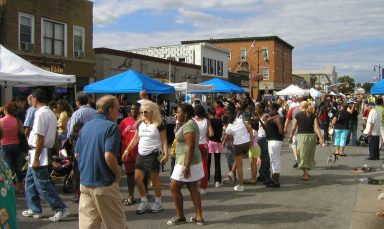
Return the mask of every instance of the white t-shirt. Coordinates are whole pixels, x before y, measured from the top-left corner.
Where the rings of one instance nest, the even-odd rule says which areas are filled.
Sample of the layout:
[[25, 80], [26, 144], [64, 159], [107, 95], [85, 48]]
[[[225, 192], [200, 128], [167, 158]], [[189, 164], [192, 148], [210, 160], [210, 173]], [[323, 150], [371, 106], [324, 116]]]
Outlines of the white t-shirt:
[[228, 126], [226, 129], [226, 134], [231, 135], [232, 135], [234, 139], [233, 143], [234, 145], [238, 145], [246, 143], [250, 141], [250, 136], [248, 131], [245, 125], [243, 120], [239, 118], [236, 118], [234, 122], [228, 125]]
[[50, 109], [48, 106], [43, 106], [38, 109], [35, 113], [35, 115], [32, 130], [30, 133], [28, 140], [28, 144], [33, 147], [36, 147], [36, 143], [37, 135], [45, 136], [44, 137], [44, 148], [53, 148], [55, 142], [57, 125], [57, 119], [54, 113]]
[[162, 123], [159, 128], [154, 124], [148, 124], [148, 126], [145, 122], [141, 122], [138, 127], [138, 134], [139, 138], [138, 153], [141, 155], [148, 155], [152, 153], [155, 149], [162, 150], [162, 146], [159, 129], [161, 131], [165, 129], [165, 127]]
[[206, 118], [205, 118], [202, 120], [198, 120], [194, 118], [194, 119], [196, 122], [199, 128], [200, 137], [199, 140], [199, 144], [206, 144], [208, 143], [207, 139], [208, 123]]
[[380, 132], [381, 118], [378, 114], [378, 112], [374, 109], [372, 109], [369, 113], [367, 120], [366, 128], [365, 129], [363, 133], [367, 135], [370, 129], [370, 124], [372, 124], [374, 125], [372, 131], [372, 135], [375, 136], [380, 136]]
[[[259, 123], [258, 138], [264, 138], [266, 137], [266, 133], [265, 130], [260, 123], [263, 122], [263, 124], [265, 124], [264, 122], [260, 120]], [[261, 119], [262, 119], [268, 114], [263, 114]]]

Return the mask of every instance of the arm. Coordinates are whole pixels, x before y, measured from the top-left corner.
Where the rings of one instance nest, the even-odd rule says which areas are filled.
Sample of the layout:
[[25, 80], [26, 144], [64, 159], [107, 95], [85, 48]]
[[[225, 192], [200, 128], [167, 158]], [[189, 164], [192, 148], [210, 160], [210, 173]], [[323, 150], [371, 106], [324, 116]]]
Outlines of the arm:
[[284, 134], [287, 134], [288, 132], [288, 126], [290, 122], [290, 119], [287, 118], [284, 125]]
[[276, 125], [277, 123], [278, 129], [280, 134], [284, 134], [283, 125], [282, 127], [281, 117], [278, 115], [275, 120], [276, 120]]
[[336, 123], [336, 118], [335, 116], [332, 120], [331, 125], [331, 126], [333, 129]]
[[314, 120], [314, 129], [316, 134], [319, 139], [319, 141], [320, 147], [323, 143], [323, 140], [321, 134], [321, 132], [319, 126], [318, 120], [316, 117]]
[[296, 131], [298, 125], [297, 120], [298, 119], [294, 119], [290, 134], [289, 139], [289, 141], [292, 140], [293, 136]]
[[184, 137], [185, 142], [187, 146], [187, 152], [185, 160], [183, 175], [184, 175], [184, 178], [189, 178], [190, 176], [190, 170], [192, 154], [194, 153], [195, 147], [195, 133], [191, 132], [185, 134]]
[[161, 161], [159, 162], [163, 164], [167, 162], [168, 158], [168, 143], [166, 134], [166, 130], [164, 130], [160, 132], [160, 137], [162, 144], [165, 155], [164, 156], [161, 160]]
[[207, 119], [208, 129], [208, 137], [213, 137], [214, 135], [214, 131], [212, 127], [211, 123], [209, 119]]
[[253, 130], [251, 126], [245, 123], [244, 122], [246, 129], [247, 127], [247, 130], [250, 136], [250, 141], [252, 147], [254, 143], [253, 142], [254, 137], [253, 134]]
[[128, 158], [129, 153], [132, 149], [133, 148], [136, 146], [139, 140], [138, 133], [138, 132], [137, 130], [133, 138], [126, 149], [125, 150], [122, 156], [122, 157], [123, 160], [127, 160]]
[[40, 155], [42, 151], [43, 150], [44, 142], [45, 137], [41, 135], [38, 134], [36, 140], [35, 154], [34, 157], [32, 165], [33, 168], [37, 168], [40, 167]]
[[115, 181], [119, 183], [121, 178], [120, 170], [118, 164], [117, 160], [115, 156], [112, 152], [105, 152], [105, 155], [104, 155], [106, 162], [108, 166], [114, 174], [116, 178], [116, 180]]

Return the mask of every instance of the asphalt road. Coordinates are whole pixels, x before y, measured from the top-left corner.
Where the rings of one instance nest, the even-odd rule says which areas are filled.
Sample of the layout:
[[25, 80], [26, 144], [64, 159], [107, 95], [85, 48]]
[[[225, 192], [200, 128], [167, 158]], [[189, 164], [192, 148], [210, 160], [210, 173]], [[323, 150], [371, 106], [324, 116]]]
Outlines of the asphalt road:
[[[209, 187], [209, 193], [202, 197], [203, 214], [207, 224], [203, 227], [210, 228], [338, 228], [359, 228], [353, 226], [359, 223], [366, 228], [384, 228], [384, 221], [373, 216], [377, 210], [377, 206], [369, 205], [364, 211], [356, 210], [356, 200], [370, 197], [374, 202], [377, 194], [384, 186], [378, 185], [370, 192], [359, 193], [359, 185], [354, 179], [361, 177], [383, 177], [384, 171], [379, 171], [370, 173], [358, 174], [352, 172], [353, 168], [365, 165], [379, 168], [383, 161], [367, 161], [367, 147], [347, 147], [345, 151], [349, 156], [340, 158], [332, 169], [325, 169], [326, 156], [334, 147], [318, 147], [316, 153], [316, 168], [310, 172], [312, 178], [308, 181], [299, 180], [302, 174], [301, 170], [292, 168], [293, 156], [285, 141], [282, 154], [281, 188], [277, 189], [267, 188], [260, 184], [246, 186], [246, 191], [242, 193], [234, 192], [233, 185], [227, 185], [216, 189], [212, 183]], [[154, 214], [135, 215], [135, 211], [138, 205], [124, 207], [129, 228], [169, 228], [165, 222], [176, 214], [168, 186], [169, 182], [169, 170], [167, 166], [167, 171], [160, 174], [164, 190], [162, 199], [164, 211]], [[26, 202], [24, 196], [18, 196], [17, 204], [20, 228], [46, 228], [59, 229], [78, 228], [77, 205], [70, 202], [73, 194], [62, 194], [60, 184], [56, 184], [58, 189], [71, 210], [71, 215], [61, 222], [51, 223], [46, 219], [53, 214], [46, 202], [42, 201], [44, 209], [44, 219], [38, 219], [26, 218], [21, 215], [21, 211], [26, 208]], [[184, 188], [184, 210], [187, 218], [194, 216], [194, 209], [188, 192]], [[120, 186], [124, 198], [127, 194], [125, 176]], [[226, 158], [222, 155], [222, 173], [227, 174]], [[188, 223], [177, 227], [194, 228], [198, 226], [192, 223]], [[250, 168], [245, 165], [245, 178], [249, 178]], [[356, 217], [356, 215], [366, 214], [366, 216]], [[372, 224], [363, 221], [376, 221]], [[244, 161], [248, 166], [248, 160]], [[213, 166], [211, 170], [213, 175]]]

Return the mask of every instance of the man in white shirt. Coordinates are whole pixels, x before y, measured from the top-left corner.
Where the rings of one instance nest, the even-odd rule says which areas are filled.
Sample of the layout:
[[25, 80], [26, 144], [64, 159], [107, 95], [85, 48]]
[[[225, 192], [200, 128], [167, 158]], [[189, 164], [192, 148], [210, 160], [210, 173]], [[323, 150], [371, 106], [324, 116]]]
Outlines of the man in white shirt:
[[368, 135], [369, 155], [368, 160], [379, 160], [380, 154], [379, 148], [380, 140], [380, 132], [381, 118], [377, 111], [375, 109], [375, 103], [371, 102], [368, 105], [369, 114], [367, 120], [366, 127], [363, 133]]

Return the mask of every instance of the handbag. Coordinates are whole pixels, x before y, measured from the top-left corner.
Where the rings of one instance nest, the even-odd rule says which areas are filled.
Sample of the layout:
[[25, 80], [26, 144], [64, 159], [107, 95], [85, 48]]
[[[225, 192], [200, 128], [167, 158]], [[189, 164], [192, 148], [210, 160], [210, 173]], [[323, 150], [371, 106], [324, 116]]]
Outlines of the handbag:
[[328, 133], [329, 135], [333, 135], [334, 131], [334, 128], [330, 127], [329, 126]]

